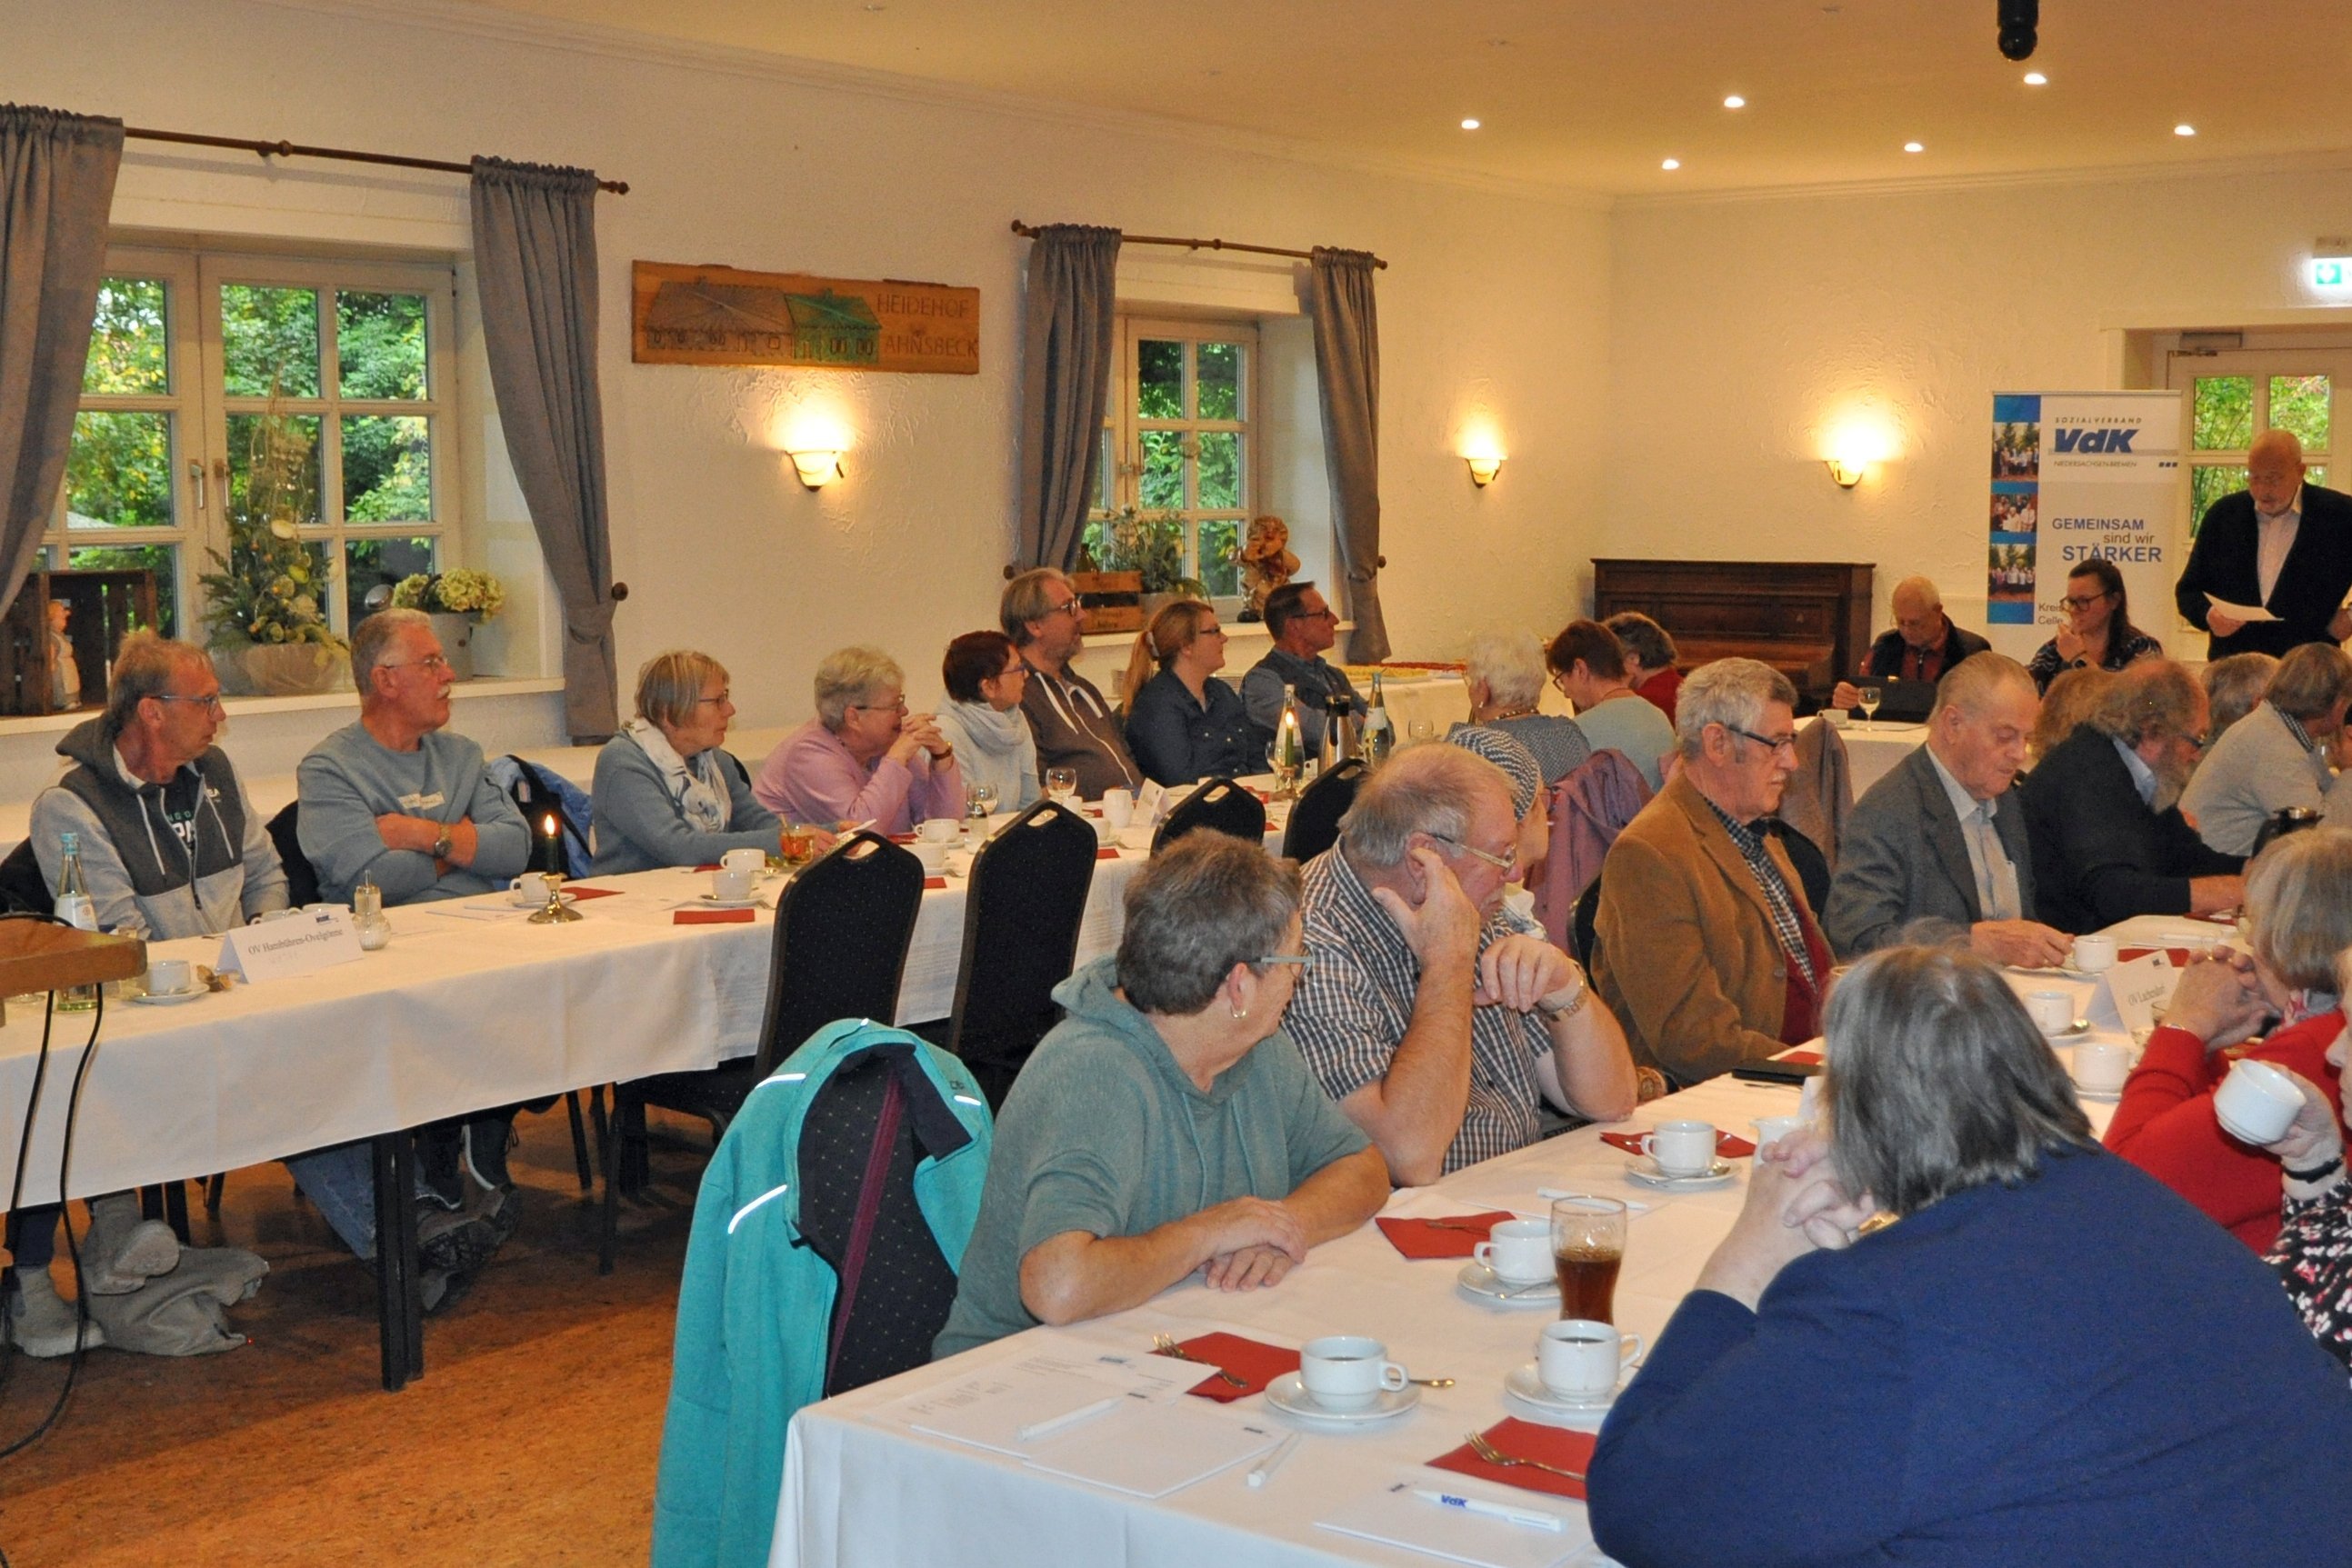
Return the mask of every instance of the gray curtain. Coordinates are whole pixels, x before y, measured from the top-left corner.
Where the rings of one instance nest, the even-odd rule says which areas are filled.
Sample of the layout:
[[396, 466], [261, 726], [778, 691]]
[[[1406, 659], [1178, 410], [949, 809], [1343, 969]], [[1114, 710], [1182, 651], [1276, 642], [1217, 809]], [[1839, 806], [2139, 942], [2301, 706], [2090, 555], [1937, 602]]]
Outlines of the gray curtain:
[[1023, 345], [1016, 568], [1075, 567], [1093, 489], [1100, 427], [1105, 413], [1115, 344], [1116, 265], [1122, 235], [1115, 228], [1052, 224], [1034, 232], [1026, 274]]
[[1356, 623], [1348, 644], [1348, 662], [1364, 664], [1386, 659], [1391, 650], [1379, 596], [1378, 573], [1381, 566], [1377, 445], [1379, 387], [1379, 352], [1372, 257], [1369, 253], [1317, 247], [1311, 255], [1308, 303], [1315, 343], [1328, 474], [1340, 567], [1347, 584], [1347, 611]]
[[618, 725], [611, 565], [597, 350], [599, 295], [593, 205], [597, 188], [593, 172], [477, 158], [472, 162], [471, 211], [486, 351], [504, 439], [563, 610], [566, 726], [575, 744], [608, 738]]
[[123, 149], [123, 122], [28, 107], [0, 105], [0, 607], [12, 602], [32, 569], [56, 502], [68, 456], [102, 272], [111, 197]]

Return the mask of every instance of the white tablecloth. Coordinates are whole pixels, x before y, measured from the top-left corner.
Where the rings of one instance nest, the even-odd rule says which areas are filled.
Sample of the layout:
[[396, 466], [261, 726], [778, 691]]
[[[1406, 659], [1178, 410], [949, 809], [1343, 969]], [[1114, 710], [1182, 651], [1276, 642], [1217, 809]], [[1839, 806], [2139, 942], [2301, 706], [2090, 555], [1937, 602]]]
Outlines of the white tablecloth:
[[[1851, 786], [1856, 800], [1927, 737], [1927, 727], [1923, 724], [1899, 724], [1883, 721], [1866, 728], [1857, 722], [1849, 722], [1841, 732], [1848, 754]], [[1817, 716], [1803, 721], [1808, 725], [1822, 722]]]

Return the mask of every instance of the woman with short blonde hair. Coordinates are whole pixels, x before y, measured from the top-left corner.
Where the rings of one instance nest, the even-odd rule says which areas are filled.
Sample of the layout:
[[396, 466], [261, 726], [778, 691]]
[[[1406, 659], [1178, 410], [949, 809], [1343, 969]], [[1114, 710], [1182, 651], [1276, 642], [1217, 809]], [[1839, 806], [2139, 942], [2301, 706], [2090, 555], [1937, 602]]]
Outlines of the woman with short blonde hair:
[[1263, 770], [1265, 758], [1255, 753], [1247, 710], [1238, 692], [1215, 675], [1224, 664], [1225, 635], [1213, 606], [1195, 600], [1178, 600], [1160, 609], [1136, 641], [1123, 686], [1129, 750], [1146, 776], [1166, 786], [1180, 786], [1205, 778], [1229, 778]]
[[746, 769], [722, 747], [733, 713], [727, 670], [714, 657], [691, 650], [672, 650], [655, 655], [639, 671], [635, 697], [636, 717], [599, 753], [593, 785], [596, 873], [603, 874], [708, 863], [740, 847], [772, 853], [780, 849], [781, 823], [751, 793]]

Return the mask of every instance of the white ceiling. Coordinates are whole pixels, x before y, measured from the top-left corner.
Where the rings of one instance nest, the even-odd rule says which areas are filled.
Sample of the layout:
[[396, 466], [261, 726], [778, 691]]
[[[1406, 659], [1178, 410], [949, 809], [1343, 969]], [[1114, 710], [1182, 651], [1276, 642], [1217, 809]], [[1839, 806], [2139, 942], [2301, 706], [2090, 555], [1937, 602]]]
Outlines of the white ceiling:
[[[2334, 0], [2042, 0], [2040, 51], [2023, 67], [1998, 54], [1993, 0], [487, 0], [503, 12], [852, 68], [1084, 108], [1133, 111], [1310, 143], [1334, 154], [1614, 194], [2154, 166], [2325, 155], [2352, 150], [2352, 2]], [[2047, 73], [2048, 87], [2023, 85], [2027, 68]], [[1738, 112], [1720, 105], [1734, 91], [1749, 100]]]

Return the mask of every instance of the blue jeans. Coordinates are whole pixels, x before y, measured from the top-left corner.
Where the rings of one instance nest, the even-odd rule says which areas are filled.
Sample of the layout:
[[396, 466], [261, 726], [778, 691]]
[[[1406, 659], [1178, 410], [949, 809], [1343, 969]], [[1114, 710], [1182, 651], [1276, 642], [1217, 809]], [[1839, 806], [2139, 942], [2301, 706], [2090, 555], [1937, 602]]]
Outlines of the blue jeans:
[[299, 1188], [353, 1253], [362, 1261], [373, 1261], [376, 1251], [376, 1220], [372, 1144], [363, 1140], [298, 1155], [283, 1161]]

